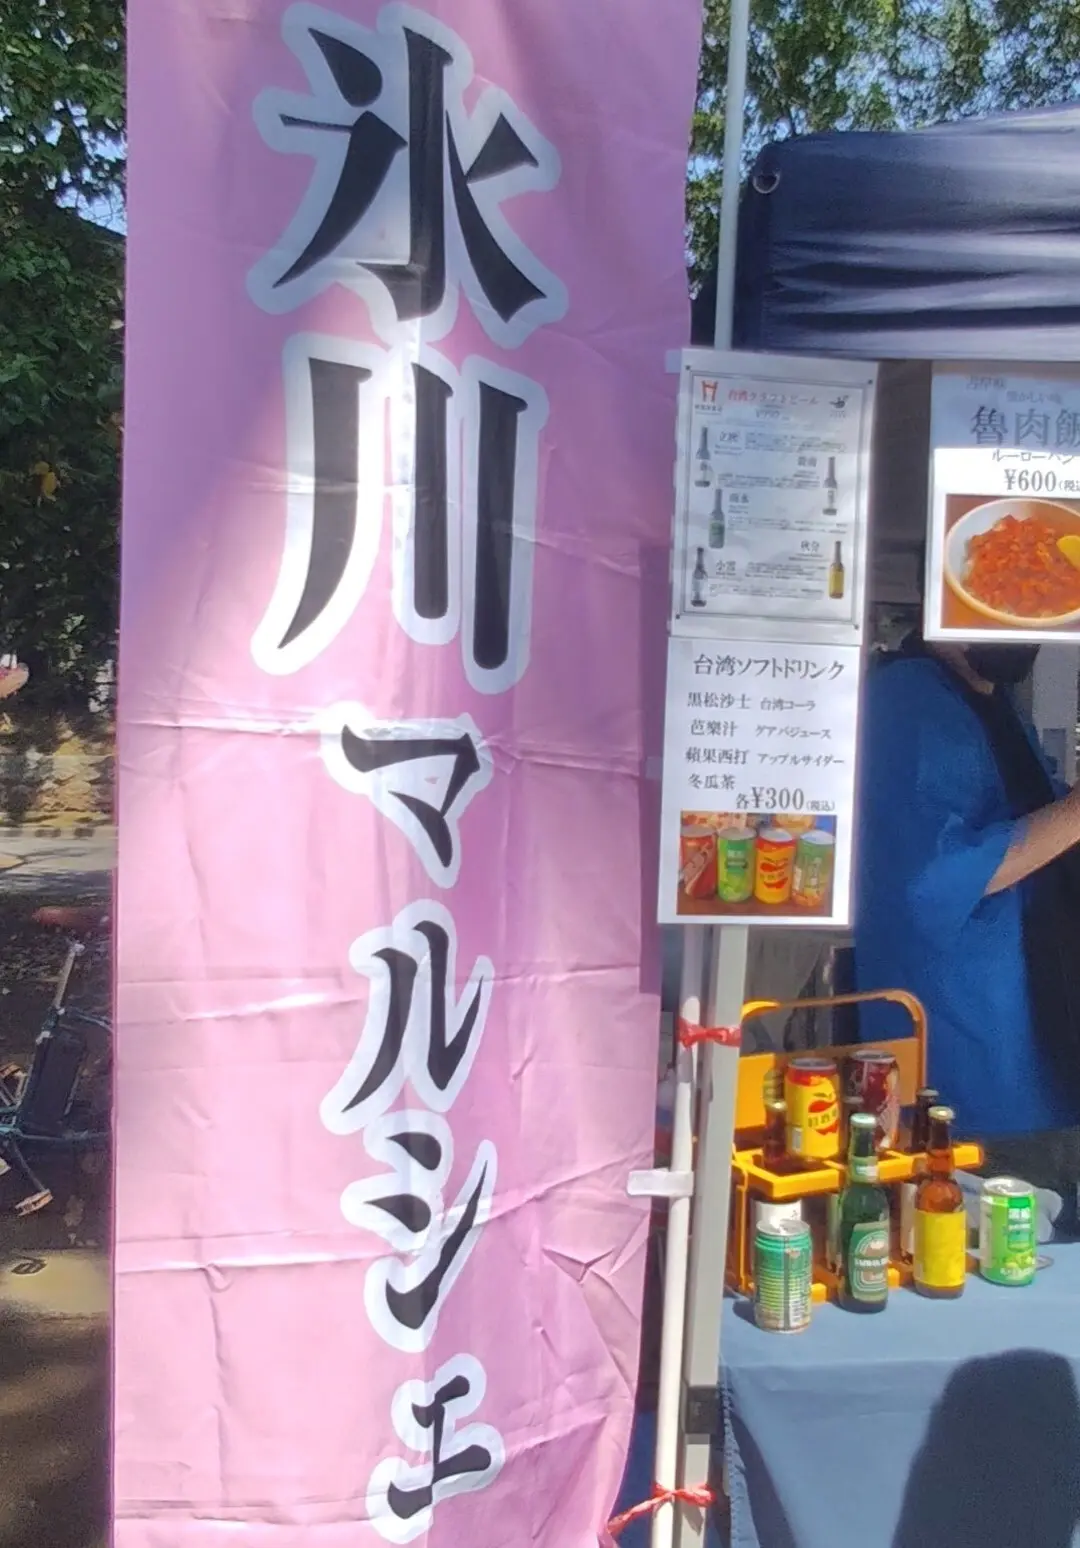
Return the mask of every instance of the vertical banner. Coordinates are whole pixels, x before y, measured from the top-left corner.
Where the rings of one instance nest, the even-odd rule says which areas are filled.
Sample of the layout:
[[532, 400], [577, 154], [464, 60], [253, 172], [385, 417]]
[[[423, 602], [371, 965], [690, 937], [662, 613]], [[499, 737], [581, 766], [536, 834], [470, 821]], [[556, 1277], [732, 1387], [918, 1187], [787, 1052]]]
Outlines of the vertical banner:
[[566, 8], [535, 0], [440, 0], [426, 8], [359, 0], [321, 6], [269, 0], [131, 0], [129, 351], [120, 705], [115, 1494], [117, 1548], [210, 1548], [240, 1530], [246, 1548], [395, 1543], [572, 1548], [594, 1542], [616, 1493], [631, 1420], [647, 1210], [625, 1187], [651, 1150], [658, 1008], [650, 863], [642, 850], [647, 646], [662, 615], [674, 391], [664, 352], [686, 332], [682, 189], [701, 20], [695, 0], [602, 0]]

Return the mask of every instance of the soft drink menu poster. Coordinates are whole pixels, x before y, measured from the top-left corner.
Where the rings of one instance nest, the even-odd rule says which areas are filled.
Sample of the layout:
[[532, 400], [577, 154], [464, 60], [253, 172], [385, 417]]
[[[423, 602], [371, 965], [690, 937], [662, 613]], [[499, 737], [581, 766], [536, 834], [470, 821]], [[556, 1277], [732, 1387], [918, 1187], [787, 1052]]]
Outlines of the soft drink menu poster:
[[844, 925], [849, 922], [853, 839], [858, 706], [862, 653], [858, 646], [672, 638], [669, 645], [662, 797], [659, 918], [661, 924], [718, 921], [786, 925]]
[[860, 637], [865, 601], [866, 531], [870, 437], [876, 369], [869, 365], [692, 350], [682, 356], [677, 452], [672, 632], [711, 635], [718, 625], [729, 634], [735, 621], [751, 635], [781, 623], [793, 631], [854, 644]]

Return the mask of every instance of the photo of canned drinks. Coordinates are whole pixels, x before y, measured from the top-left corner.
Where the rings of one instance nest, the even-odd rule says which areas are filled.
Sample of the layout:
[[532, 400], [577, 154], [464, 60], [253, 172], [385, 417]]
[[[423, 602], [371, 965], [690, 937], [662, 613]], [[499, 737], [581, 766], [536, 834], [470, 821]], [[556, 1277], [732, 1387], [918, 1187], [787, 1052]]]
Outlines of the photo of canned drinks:
[[711, 916], [789, 914], [826, 917], [832, 912], [836, 841], [836, 817], [790, 814], [685, 811], [681, 813], [677, 914]]

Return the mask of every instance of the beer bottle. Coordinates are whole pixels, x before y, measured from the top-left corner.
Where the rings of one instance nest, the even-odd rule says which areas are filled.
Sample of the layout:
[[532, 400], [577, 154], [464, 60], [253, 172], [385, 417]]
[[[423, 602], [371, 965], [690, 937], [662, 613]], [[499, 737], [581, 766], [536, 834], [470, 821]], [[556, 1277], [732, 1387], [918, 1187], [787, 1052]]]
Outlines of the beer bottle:
[[939, 1093], [935, 1088], [919, 1088], [916, 1094], [916, 1104], [908, 1148], [909, 1154], [920, 1155], [927, 1151], [930, 1135], [930, 1109], [938, 1103]]
[[710, 549], [716, 550], [721, 549], [725, 546], [726, 536], [726, 518], [723, 503], [722, 491], [718, 489], [715, 494], [713, 510], [708, 529], [708, 545]]
[[854, 1113], [863, 1110], [863, 1101], [860, 1093], [845, 1093], [842, 1099], [841, 1110], [840, 1151], [843, 1156], [847, 1155], [850, 1147], [851, 1127], [851, 1119]]
[[823, 484], [825, 495], [824, 514], [833, 516], [836, 512], [838, 484], [836, 473], [836, 457], [831, 455], [828, 459], [827, 471]]
[[802, 1169], [788, 1155], [786, 1145], [787, 1115], [787, 1102], [782, 1099], [767, 1099], [765, 1103], [766, 1126], [763, 1144], [762, 1160], [766, 1169], [778, 1175], [789, 1175]]
[[[925, 1163], [920, 1159], [913, 1180], [902, 1184], [900, 1196], [900, 1252], [905, 1262], [911, 1263], [914, 1255], [915, 1212], [918, 1182], [925, 1169]], [[920, 1088], [916, 1094], [916, 1104], [908, 1146], [908, 1152], [921, 1158], [927, 1150], [930, 1133], [929, 1110], [938, 1103], [939, 1093], [935, 1088]]]
[[698, 547], [696, 551], [696, 563], [692, 574], [691, 605], [695, 607], [704, 607], [706, 603], [707, 574], [704, 562], [704, 547]]
[[712, 468], [707, 427], [703, 427], [701, 431], [700, 440], [697, 456], [697, 468], [695, 483], [697, 487], [706, 488], [711, 484], [713, 472]]
[[884, 1310], [887, 1303], [890, 1230], [889, 1204], [886, 1193], [879, 1185], [879, 1165], [876, 1147], [876, 1117], [871, 1113], [855, 1112], [850, 1119], [851, 1137], [848, 1164], [848, 1180], [840, 1200], [839, 1213], [840, 1238], [839, 1245], [840, 1272], [839, 1303], [846, 1310], [862, 1313], [872, 1313]]
[[842, 557], [842, 542], [836, 541], [834, 548], [834, 557], [828, 571], [828, 580], [827, 587], [829, 599], [838, 600], [843, 598], [845, 590], [845, 572]]
[[918, 1184], [915, 1209], [915, 1236], [913, 1275], [915, 1288], [921, 1295], [937, 1298], [955, 1298], [962, 1294], [966, 1281], [967, 1219], [963, 1193], [955, 1179], [951, 1131], [954, 1113], [949, 1107], [933, 1106], [929, 1111], [930, 1133], [927, 1151], [927, 1170]]

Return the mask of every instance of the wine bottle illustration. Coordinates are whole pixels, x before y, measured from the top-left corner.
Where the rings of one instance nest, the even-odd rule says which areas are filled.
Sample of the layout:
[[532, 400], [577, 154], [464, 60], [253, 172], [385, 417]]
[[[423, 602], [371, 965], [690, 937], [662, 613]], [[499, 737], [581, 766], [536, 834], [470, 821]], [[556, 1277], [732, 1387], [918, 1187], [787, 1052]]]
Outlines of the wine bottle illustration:
[[838, 484], [836, 473], [836, 457], [831, 455], [828, 459], [828, 468], [824, 483], [825, 498], [823, 512], [826, 516], [835, 515], [837, 510]]
[[696, 563], [692, 573], [691, 596], [691, 606], [700, 608], [706, 606], [706, 594], [707, 574], [704, 561], [704, 548], [699, 546], [696, 550]]
[[726, 539], [726, 519], [723, 504], [722, 491], [717, 489], [715, 494], [714, 507], [709, 523], [708, 532], [708, 545], [710, 549], [718, 550], [724, 547]]
[[697, 487], [706, 488], [711, 485], [713, 478], [713, 471], [710, 454], [707, 428], [702, 428], [696, 462], [696, 470], [695, 483]]
[[831, 600], [839, 600], [844, 597], [845, 589], [845, 570], [842, 558], [842, 542], [836, 541], [834, 549], [834, 556], [828, 572], [828, 595]]

